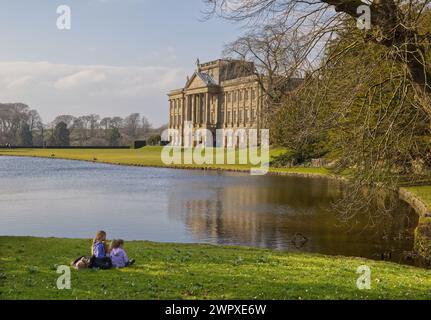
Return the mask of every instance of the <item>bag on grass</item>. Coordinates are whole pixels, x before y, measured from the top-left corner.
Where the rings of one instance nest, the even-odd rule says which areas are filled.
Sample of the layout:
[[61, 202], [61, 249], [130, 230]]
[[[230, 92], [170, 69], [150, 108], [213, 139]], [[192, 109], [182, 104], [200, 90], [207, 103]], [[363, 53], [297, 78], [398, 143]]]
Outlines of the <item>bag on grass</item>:
[[77, 270], [89, 268], [91, 264], [91, 258], [89, 257], [81, 256], [71, 263], [71, 265], [77, 269]]

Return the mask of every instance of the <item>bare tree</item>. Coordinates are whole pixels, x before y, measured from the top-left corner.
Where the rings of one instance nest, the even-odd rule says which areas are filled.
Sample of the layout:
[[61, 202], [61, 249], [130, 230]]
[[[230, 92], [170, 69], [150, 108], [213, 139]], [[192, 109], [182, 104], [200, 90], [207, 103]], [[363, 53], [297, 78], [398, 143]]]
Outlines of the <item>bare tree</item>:
[[42, 120], [37, 110], [36, 110], [33, 109], [28, 112], [28, 118], [29, 116], [28, 123], [30, 131], [40, 128], [41, 124], [42, 124]]
[[138, 113], [133, 113], [124, 119], [124, 128], [129, 136], [133, 138], [136, 138], [138, 134], [138, 129], [140, 126], [140, 114]]
[[5, 143], [16, 144], [17, 133], [22, 123], [27, 123], [29, 119], [29, 115], [30, 109], [27, 105], [20, 103], [8, 103], [4, 104], [0, 104], [0, 143]]
[[[312, 0], [308, 1], [292, 0], [203, 0], [207, 5], [207, 16], [209, 17], [215, 14], [233, 21], [246, 21], [253, 26], [260, 25], [270, 25], [274, 20], [284, 24], [283, 30], [301, 34], [306, 33], [310, 34], [309, 43], [310, 53], [318, 58], [323, 42], [328, 41], [338, 30], [345, 29], [345, 19], [355, 19], [361, 18], [364, 3], [359, 0]], [[429, 64], [426, 59], [431, 37], [429, 30], [422, 30], [419, 26], [430, 6], [431, 0], [373, 0], [368, 6], [370, 14], [370, 29], [363, 32], [363, 36], [366, 41], [375, 43], [388, 49], [388, 57], [394, 61], [402, 64], [406, 70], [407, 75], [414, 88], [418, 105], [431, 115], [431, 106], [430, 99], [431, 89], [429, 81], [431, 75]]]
[[99, 126], [99, 124], [100, 116], [96, 114], [92, 114], [88, 116], [90, 129], [90, 137], [94, 137], [95, 135], [95, 131]]
[[100, 122], [100, 126], [104, 128], [106, 130], [110, 128], [111, 123], [112, 119], [109, 117], [104, 117]]
[[78, 141], [79, 145], [83, 146], [89, 138], [88, 132], [89, 124], [89, 118], [86, 116], [81, 116], [76, 118], [75, 118], [71, 127], [73, 136], [75, 136]]
[[120, 116], [116, 116], [112, 118], [110, 124], [110, 128], [114, 128], [118, 129], [122, 128], [124, 122], [123, 118], [119, 117]]
[[282, 23], [274, 24], [273, 24], [255, 28], [226, 46], [224, 51], [224, 55], [230, 58], [240, 59], [245, 62], [253, 62], [252, 64], [248, 63], [242, 64], [243, 68], [247, 68], [247, 74], [254, 74], [260, 87], [263, 97], [260, 97], [264, 102], [259, 117], [261, 126], [268, 127], [268, 120], [273, 112], [275, 112], [282, 102], [285, 96], [302, 82], [301, 78], [310, 67], [307, 58], [309, 54], [308, 36], [290, 32], [286, 26]]
[[148, 134], [152, 128], [152, 125], [146, 116], [142, 116], [141, 123], [142, 129], [142, 133], [144, 136], [148, 135]]

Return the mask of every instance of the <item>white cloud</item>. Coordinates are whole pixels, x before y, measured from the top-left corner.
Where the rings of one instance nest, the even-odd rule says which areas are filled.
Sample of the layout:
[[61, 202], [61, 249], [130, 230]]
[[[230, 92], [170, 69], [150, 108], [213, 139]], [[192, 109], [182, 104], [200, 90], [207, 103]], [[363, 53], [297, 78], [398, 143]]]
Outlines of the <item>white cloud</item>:
[[0, 62], [0, 102], [23, 102], [38, 110], [41, 114], [45, 121], [49, 121], [59, 114], [71, 114], [75, 115], [93, 113], [98, 113], [103, 116], [118, 115], [123, 116], [132, 112], [139, 112], [146, 115], [156, 124], [161, 124], [167, 122], [167, 100], [166, 93], [173, 88], [183, 85], [185, 72], [179, 68], [171, 68], [156, 66], [139, 67], [133, 66], [124, 67], [99, 65], [72, 65], [43, 62], [14, 61], [16, 62]]
[[58, 89], [73, 89], [80, 86], [85, 86], [97, 83], [100, 83], [106, 80], [106, 74], [90, 69], [87, 70], [83, 70], [71, 75], [66, 76], [58, 80], [54, 83], [54, 87]]

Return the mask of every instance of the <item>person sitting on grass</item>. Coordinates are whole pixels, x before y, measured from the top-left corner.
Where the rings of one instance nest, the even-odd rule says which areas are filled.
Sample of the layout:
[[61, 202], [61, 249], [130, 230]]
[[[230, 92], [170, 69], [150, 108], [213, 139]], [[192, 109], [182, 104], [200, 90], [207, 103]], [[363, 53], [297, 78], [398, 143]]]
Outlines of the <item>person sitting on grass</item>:
[[124, 249], [124, 240], [120, 239], [116, 239], [118, 240], [113, 240], [111, 244], [110, 256], [112, 263], [113, 267], [118, 268], [122, 268], [130, 266], [134, 264], [135, 260], [133, 259], [129, 260], [126, 252]]
[[105, 231], [98, 231], [93, 241], [91, 251], [92, 256], [96, 257], [97, 258], [101, 258], [106, 257], [109, 252], [109, 247], [106, 241], [106, 236], [107, 236]]
[[106, 231], [97, 231], [95, 239], [94, 237], [93, 244], [91, 250], [92, 256], [90, 265], [93, 268], [108, 269], [112, 267], [112, 263], [110, 257], [108, 256], [109, 252], [109, 247], [106, 241]]

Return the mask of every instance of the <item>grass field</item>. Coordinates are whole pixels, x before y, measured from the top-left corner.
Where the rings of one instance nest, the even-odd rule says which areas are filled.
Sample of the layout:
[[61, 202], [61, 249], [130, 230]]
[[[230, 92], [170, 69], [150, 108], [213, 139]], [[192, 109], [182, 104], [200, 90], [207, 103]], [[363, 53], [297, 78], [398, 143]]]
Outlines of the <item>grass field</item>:
[[[227, 247], [193, 244], [166, 244], [140, 241], [125, 243], [129, 256], [137, 259], [137, 264], [129, 268], [109, 270], [72, 270], [71, 279], [71, 290], [58, 290], [56, 286], [58, 265], [67, 265], [77, 256], [88, 254], [91, 240], [17, 237], [0, 237], [1, 252], [0, 259], [0, 299], [431, 299], [431, 270], [422, 269], [385, 262], [379, 262], [357, 258], [333, 257], [314, 254], [288, 253], [261, 249], [238, 247]], [[356, 272], [358, 267], [365, 264], [371, 268], [371, 290], [359, 290], [355, 284], [359, 276]]]
[[[144, 148], [135, 150], [133, 149], [0, 149], [0, 156], [29, 156], [68, 159], [90, 161], [123, 165], [167, 167], [196, 168], [230, 170], [248, 170], [254, 166], [249, 163], [245, 164], [240, 164], [237, 160], [235, 164], [208, 164], [200, 165], [196, 164], [188, 165], [173, 165], [169, 166], [164, 164], [161, 159], [161, 155], [162, 147], [146, 147]], [[277, 172], [304, 174], [328, 175], [329, 171], [324, 168], [319, 168], [299, 167], [297, 168], [270, 168], [270, 171]], [[275, 148], [270, 150], [270, 157], [278, 155], [285, 150], [281, 148]], [[239, 152], [235, 151], [235, 156], [238, 160]]]

